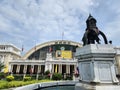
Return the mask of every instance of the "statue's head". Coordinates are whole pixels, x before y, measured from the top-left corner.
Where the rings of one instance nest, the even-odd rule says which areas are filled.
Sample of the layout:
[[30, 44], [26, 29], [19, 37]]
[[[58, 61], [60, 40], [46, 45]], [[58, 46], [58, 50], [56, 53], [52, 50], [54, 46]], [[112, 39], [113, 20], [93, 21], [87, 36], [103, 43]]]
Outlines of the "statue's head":
[[86, 19], [87, 29], [91, 29], [96, 28], [96, 22], [97, 22], [95, 18], [93, 18], [93, 15], [92, 17], [90, 13], [89, 16], [87, 20]]

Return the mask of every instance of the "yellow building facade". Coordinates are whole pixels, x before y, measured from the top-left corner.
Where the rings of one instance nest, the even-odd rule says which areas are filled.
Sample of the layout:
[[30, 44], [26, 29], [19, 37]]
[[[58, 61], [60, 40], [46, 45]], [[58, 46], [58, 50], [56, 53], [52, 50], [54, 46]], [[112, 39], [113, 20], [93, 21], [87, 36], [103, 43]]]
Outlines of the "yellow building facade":
[[4, 44], [0, 44], [0, 59], [1, 63], [3, 63], [5, 67], [2, 71], [6, 72], [5, 73], [9, 72], [10, 67], [9, 62], [13, 60], [20, 59], [21, 57], [21, 50], [12, 44], [8, 44], [2, 43]]

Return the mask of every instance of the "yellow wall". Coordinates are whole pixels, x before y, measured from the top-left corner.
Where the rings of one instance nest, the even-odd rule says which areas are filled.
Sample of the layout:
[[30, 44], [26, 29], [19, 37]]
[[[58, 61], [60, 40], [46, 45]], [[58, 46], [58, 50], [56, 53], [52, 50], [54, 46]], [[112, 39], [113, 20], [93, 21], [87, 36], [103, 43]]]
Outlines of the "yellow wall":
[[63, 50], [59, 50], [57, 51], [56, 52], [56, 58], [59, 58], [70, 59], [72, 58], [72, 51], [67, 50], [69, 51], [66, 50], [65, 51]]
[[62, 58], [69, 59], [73, 58], [72, 57], [72, 52], [70, 51], [62, 51]]

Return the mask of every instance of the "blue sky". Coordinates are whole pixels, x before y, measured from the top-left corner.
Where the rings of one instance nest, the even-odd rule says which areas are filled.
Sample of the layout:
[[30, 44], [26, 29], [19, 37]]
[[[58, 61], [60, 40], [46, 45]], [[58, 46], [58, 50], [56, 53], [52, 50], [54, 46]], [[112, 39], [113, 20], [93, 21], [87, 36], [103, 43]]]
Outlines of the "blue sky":
[[120, 33], [120, 1], [118, 0], [106, 0], [108, 1], [102, 0], [0, 0], [0, 43], [12, 43], [15, 45], [20, 48], [24, 45], [24, 52], [28, 51], [30, 49], [37, 44], [53, 40], [61, 40], [62, 38], [62, 32], [64, 32], [64, 36], [63, 39], [65, 40], [69, 40], [83, 43], [82, 42], [81, 40], [86, 28], [86, 20], [90, 12], [97, 20], [97, 25], [99, 29], [105, 33], [108, 39], [113, 41], [113, 45], [116, 46], [120, 46], [120, 41], [119, 37]]

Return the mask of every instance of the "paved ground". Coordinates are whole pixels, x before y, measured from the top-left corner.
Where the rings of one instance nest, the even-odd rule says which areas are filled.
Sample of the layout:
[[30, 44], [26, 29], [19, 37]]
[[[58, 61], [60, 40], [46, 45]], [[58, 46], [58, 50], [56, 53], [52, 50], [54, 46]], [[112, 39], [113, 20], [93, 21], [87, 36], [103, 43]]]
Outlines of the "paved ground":
[[14, 90], [16, 88], [10, 88], [8, 89], [0, 89], [3, 90]]

